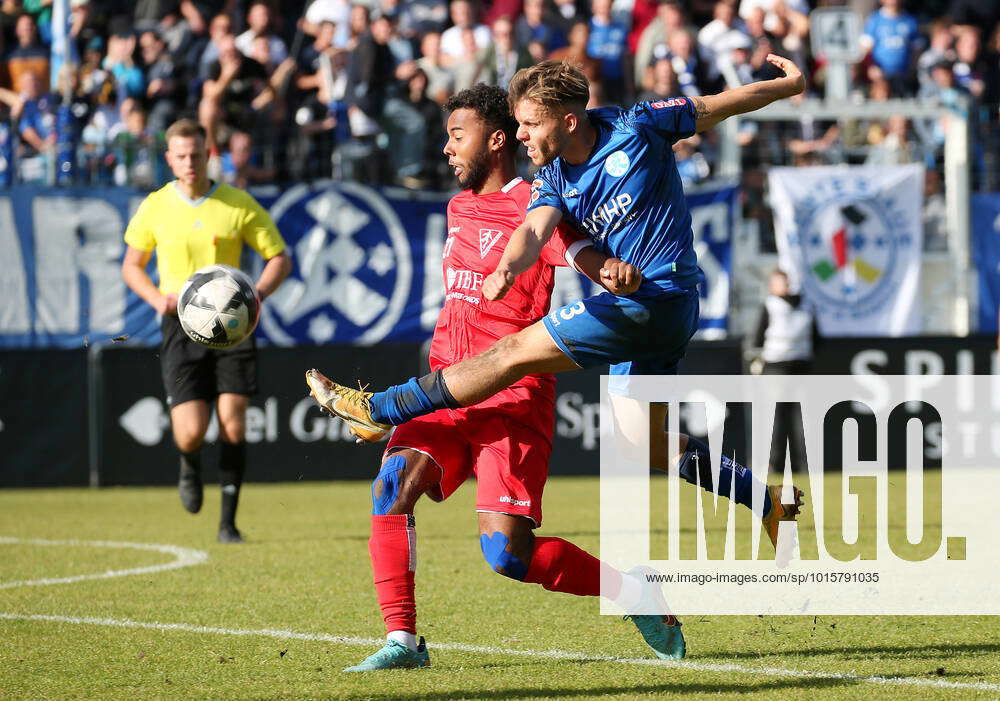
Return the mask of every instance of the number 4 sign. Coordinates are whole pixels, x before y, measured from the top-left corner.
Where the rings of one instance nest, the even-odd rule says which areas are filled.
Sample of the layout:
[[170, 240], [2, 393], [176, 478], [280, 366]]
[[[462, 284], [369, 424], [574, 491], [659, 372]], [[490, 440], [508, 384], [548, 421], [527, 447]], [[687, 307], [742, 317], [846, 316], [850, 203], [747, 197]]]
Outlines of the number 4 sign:
[[861, 20], [858, 14], [848, 8], [832, 7], [814, 10], [810, 16], [812, 50], [814, 55], [825, 57], [828, 61], [845, 62], [855, 62], [860, 59], [863, 53], [860, 43], [862, 31]]

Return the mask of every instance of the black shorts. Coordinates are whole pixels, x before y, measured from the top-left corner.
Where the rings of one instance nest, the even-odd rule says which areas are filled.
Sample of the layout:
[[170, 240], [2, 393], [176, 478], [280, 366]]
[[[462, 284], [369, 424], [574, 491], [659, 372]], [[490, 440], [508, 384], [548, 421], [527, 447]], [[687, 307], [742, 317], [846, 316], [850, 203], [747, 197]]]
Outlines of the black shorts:
[[249, 396], [257, 393], [256, 343], [253, 336], [236, 347], [227, 349], [213, 349], [194, 342], [184, 332], [177, 317], [173, 315], [164, 315], [161, 323], [162, 339], [160, 350], [161, 369], [168, 407], [172, 407], [191, 400], [203, 400], [211, 402], [221, 393], [232, 393]]

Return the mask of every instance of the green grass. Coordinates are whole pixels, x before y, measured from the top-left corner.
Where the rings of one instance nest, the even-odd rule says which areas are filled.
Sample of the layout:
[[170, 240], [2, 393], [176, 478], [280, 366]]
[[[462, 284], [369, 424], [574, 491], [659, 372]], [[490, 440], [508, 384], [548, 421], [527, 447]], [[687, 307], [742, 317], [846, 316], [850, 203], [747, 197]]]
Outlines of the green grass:
[[[1000, 691], [876, 684], [859, 680], [753, 673], [764, 666], [826, 674], [901, 677], [951, 682], [1000, 684], [1000, 626], [995, 618], [865, 617], [688, 617], [685, 621], [691, 663], [736, 666], [745, 671], [705, 671], [690, 668], [434, 650], [434, 642], [644, 658], [649, 652], [630, 623], [597, 615], [597, 601], [552, 593], [496, 576], [481, 561], [470, 485], [446, 503], [418, 505], [418, 628], [431, 641], [432, 669], [356, 676], [338, 671], [370, 654], [374, 647], [336, 642], [32, 620], [0, 619], [0, 698], [286, 698], [290, 699], [625, 698], [670, 696], [810, 699], [873, 698], [998, 698]], [[375, 639], [384, 632], [371, 587], [367, 550], [369, 497], [366, 483], [302, 483], [273, 486], [250, 484], [244, 491], [240, 525], [250, 539], [245, 546], [221, 546], [214, 541], [218, 491], [208, 488], [206, 509], [195, 518], [183, 512], [172, 488], [16, 490], [0, 491], [0, 537], [100, 540], [169, 544], [207, 551], [208, 562], [183, 569], [116, 578], [0, 589], [0, 614], [101, 618], [249, 630], [271, 629]], [[0, 583], [146, 566], [171, 561], [171, 555], [126, 549], [0, 543]], [[564, 536], [595, 552], [598, 544], [596, 479], [552, 479], [547, 489], [544, 534]]]

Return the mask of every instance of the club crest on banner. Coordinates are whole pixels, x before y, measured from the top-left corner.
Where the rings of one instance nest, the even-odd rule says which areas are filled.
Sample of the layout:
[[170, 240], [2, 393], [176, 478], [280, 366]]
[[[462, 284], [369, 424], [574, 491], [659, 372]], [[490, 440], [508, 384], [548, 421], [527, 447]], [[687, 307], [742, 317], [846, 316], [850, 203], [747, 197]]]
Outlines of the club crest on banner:
[[[460, 232], [447, 226], [447, 194], [370, 188], [350, 183], [323, 182], [286, 188], [262, 187], [251, 193], [272, 215], [287, 244], [294, 265], [290, 278], [263, 304], [257, 336], [262, 345], [375, 344], [386, 342], [422, 342], [430, 335], [447, 292], [441, 268]], [[55, 347], [75, 348], [122, 341], [127, 333], [129, 344], [156, 344], [161, 336], [154, 309], [126, 288], [119, 272], [125, 249], [121, 233], [147, 193], [129, 188], [77, 188], [56, 190], [18, 185], [0, 196], [0, 253], [7, 264], [3, 272], [5, 296], [0, 308], [0, 346], [8, 348]], [[686, 192], [699, 262], [706, 275], [702, 296], [701, 328], [704, 336], [722, 337], [727, 325], [733, 232], [739, 192], [731, 183], [719, 181]], [[560, 268], [559, 279], [569, 282], [553, 296], [557, 307], [601, 290], [570, 269]], [[505, 240], [492, 229], [477, 229], [467, 232], [475, 249], [498, 256]], [[261, 274], [263, 260], [246, 246], [241, 267], [254, 278]], [[455, 271], [454, 288], [477, 289], [482, 281], [461, 276]], [[536, 179], [535, 192], [544, 185]]]
[[[317, 344], [337, 342], [368, 344], [379, 342], [394, 328], [403, 312], [412, 282], [412, 257], [406, 234], [397, 214], [379, 193], [369, 188], [351, 183], [319, 183], [291, 188], [270, 207], [272, 218], [282, 232], [304, 231], [304, 235], [289, 242], [295, 267], [293, 273], [262, 307], [260, 326], [272, 342], [281, 345], [292, 345], [306, 338]], [[255, 256], [257, 268], [264, 264]]]
[[898, 249], [911, 243], [912, 234], [905, 229], [905, 217], [892, 198], [861, 192], [819, 203], [804, 202], [796, 217], [800, 233], [789, 236], [789, 243], [797, 245], [803, 260], [803, 284], [810, 288], [810, 298], [819, 305], [828, 306], [834, 314], [862, 316], [885, 303], [895, 287], [898, 260]]
[[922, 241], [920, 185], [923, 171], [918, 167], [907, 166], [900, 168], [785, 168], [772, 171], [771, 184], [782, 265], [816, 311], [824, 333], [847, 335], [877, 334], [898, 335], [904, 327], [912, 330]]

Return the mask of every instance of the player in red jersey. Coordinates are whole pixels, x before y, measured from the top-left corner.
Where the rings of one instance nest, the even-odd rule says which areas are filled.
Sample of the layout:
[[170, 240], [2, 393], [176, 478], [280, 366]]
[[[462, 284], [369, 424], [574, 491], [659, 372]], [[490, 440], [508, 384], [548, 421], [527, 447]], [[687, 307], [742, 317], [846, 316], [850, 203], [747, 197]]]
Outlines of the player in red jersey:
[[[554, 376], [530, 375], [474, 407], [441, 410], [397, 426], [372, 487], [373, 515], [369, 546], [378, 601], [386, 623], [387, 645], [345, 672], [428, 666], [427, 646], [416, 635], [414, 505], [422, 494], [441, 502], [475, 473], [481, 549], [488, 564], [498, 573], [554, 591], [593, 596], [610, 592], [626, 610], [648, 597], [661, 597], [658, 587], [645, 585], [641, 577], [617, 571], [560, 537], [536, 537], [533, 532], [542, 522], [541, 498], [547, 475], [554, 423]], [[444, 250], [445, 301], [433, 336], [430, 359], [432, 369], [443, 367], [481, 352], [502, 337], [531, 325], [548, 312], [556, 266], [569, 262], [614, 293], [626, 294], [637, 288], [642, 278], [635, 267], [600, 254], [573, 232], [559, 231], [543, 249], [539, 261], [518, 279], [503, 300], [488, 301], [481, 295], [482, 280], [494, 269], [511, 233], [522, 223], [531, 192], [530, 186], [515, 176], [516, 124], [509, 113], [505, 90], [480, 84], [453, 97], [447, 104], [449, 141], [444, 150], [463, 190], [448, 204], [448, 235]], [[683, 638], [675, 618], [659, 616], [657, 625], [639, 629], [659, 657], [683, 657]], [[321, 404], [328, 380], [313, 369], [306, 374], [311, 391]]]

